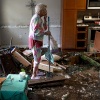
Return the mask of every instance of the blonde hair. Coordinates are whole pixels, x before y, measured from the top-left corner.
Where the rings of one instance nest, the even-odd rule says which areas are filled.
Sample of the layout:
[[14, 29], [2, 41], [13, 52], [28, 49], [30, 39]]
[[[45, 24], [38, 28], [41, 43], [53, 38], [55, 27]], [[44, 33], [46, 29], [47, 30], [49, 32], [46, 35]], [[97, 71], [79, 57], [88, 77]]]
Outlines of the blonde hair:
[[35, 13], [39, 14], [41, 11], [46, 9], [47, 7], [47, 5], [40, 3], [36, 5], [35, 8]]

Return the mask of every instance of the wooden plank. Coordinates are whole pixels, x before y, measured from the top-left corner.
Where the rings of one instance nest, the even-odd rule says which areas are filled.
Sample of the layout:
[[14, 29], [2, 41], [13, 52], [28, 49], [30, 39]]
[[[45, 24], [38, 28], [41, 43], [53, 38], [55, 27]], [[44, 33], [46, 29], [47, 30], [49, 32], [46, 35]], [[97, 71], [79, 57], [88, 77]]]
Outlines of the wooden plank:
[[[46, 71], [49, 71], [49, 65], [42, 63], [39, 64], [39, 69]], [[54, 70], [52, 66], [50, 66], [50, 72], [54, 72]]]
[[[49, 72], [49, 66], [48, 61], [42, 61], [41, 63], [40, 61], [39, 68], [39, 69]], [[56, 71], [61, 72], [62, 70], [60, 67], [56, 66], [55, 67], [52, 63], [50, 66], [50, 72], [58, 72]]]
[[29, 56], [32, 55], [32, 51], [30, 50], [26, 50], [22, 52], [25, 56]]
[[14, 58], [16, 59], [26, 67], [30, 66], [31, 64], [28, 60], [23, 57], [19, 52], [18, 53], [15, 47], [11, 52]]
[[54, 62], [54, 64], [60, 67], [65, 70], [66, 70], [66, 67], [63, 65], [59, 64], [56, 62]]
[[35, 80], [32, 80], [32, 79], [28, 81], [28, 85], [30, 85], [41, 84], [45, 83], [58, 82], [56, 81], [60, 82], [58, 81], [64, 81], [66, 78], [63, 76], [52, 76], [54, 77], [44, 78], [46, 77]]

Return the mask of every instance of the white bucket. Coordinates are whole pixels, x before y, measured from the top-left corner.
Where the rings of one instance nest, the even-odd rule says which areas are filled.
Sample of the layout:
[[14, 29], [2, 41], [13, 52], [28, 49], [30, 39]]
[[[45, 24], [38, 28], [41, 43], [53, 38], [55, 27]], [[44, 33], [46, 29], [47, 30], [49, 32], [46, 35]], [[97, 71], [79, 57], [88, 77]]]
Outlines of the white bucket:
[[23, 81], [26, 77], [26, 73], [25, 72], [21, 72], [19, 73], [20, 77], [20, 81]]

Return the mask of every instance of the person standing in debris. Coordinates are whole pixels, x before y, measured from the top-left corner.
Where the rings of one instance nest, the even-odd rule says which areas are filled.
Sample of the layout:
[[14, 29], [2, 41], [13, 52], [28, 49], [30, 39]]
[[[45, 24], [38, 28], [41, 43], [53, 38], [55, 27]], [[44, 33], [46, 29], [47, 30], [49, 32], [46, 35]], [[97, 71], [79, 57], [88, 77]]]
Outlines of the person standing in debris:
[[47, 5], [40, 3], [36, 5], [35, 8], [35, 13], [32, 17], [30, 22], [29, 31], [29, 48], [32, 49], [33, 57], [34, 57], [33, 72], [31, 78], [32, 79], [37, 79], [41, 78], [37, 75], [38, 73], [38, 68], [41, 58], [41, 50], [42, 52], [41, 48], [43, 44], [43, 36], [46, 35], [51, 35], [50, 31], [47, 31]]

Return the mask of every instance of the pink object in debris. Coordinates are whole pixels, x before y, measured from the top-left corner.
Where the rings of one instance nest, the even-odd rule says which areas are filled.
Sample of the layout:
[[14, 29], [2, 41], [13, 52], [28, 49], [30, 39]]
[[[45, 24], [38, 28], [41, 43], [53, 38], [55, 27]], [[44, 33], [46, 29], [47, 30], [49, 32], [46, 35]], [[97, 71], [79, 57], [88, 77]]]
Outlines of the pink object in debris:
[[94, 42], [94, 46], [95, 50], [100, 52], [100, 32], [98, 31], [96, 31], [95, 36]]

